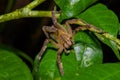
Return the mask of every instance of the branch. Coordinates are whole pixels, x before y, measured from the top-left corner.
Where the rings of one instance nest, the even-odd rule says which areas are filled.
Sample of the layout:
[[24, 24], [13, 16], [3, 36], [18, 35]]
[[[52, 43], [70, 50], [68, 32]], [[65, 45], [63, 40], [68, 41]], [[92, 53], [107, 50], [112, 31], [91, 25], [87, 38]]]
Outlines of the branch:
[[25, 7], [25, 8], [32, 9], [39, 5], [40, 4], [46, 0], [35, 0], [33, 1], [26, 6]]
[[120, 50], [120, 40], [116, 37], [112, 35], [107, 32], [105, 32], [105, 31], [100, 29], [100, 28], [97, 27], [87, 23], [79, 19], [75, 20], [77, 19], [74, 19], [71, 21], [78, 25], [80, 25], [80, 27], [76, 28], [75, 31], [84, 30], [88, 30], [95, 33], [95, 34], [98, 38], [102, 40], [103, 39], [105, 38], [110, 40], [116, 43], [119, 50]]
[[116, 43], [119, 50], [120, 50], [120, 40], [114, 36], [108, 33], [105, 33], [101, 34], [95, 33], [96, 36], [101, 39], [105, 39], [102, 37], [104, 37]]
[[[26, 6], [20, 9], [18, 9], [10, 13], [2, 15], [0, 15], [0, 22], [3, 22], [15, 19], [18, 19], [26, 17], [53, 17], [51, 15], [51, 11], [35, 11], [30, 9], [32, 9], [39, 5], [40, 4], [44, 1], [46, 0], [34, 0], [34, 1], [30, 3]], [[56, 14], [56, 17], [59, 17], [59, 14]]]

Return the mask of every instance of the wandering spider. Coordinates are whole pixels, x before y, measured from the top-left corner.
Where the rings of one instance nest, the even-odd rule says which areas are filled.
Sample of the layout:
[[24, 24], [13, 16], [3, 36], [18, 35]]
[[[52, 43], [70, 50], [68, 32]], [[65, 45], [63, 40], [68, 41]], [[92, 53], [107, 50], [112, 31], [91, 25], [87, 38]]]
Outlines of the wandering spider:
[[[94, 28], [97, 30], [98, 30], [97, 28], [91, 25], [87, 24], [82, 21], [78, 19], [74, 19], [68, 20], [65, 22], [65, 28], [60, 24], [58, 23], [56, 18], [55, 15], [55, 11], [52, 11], [52, 17], [53, 25], [51, 27], [47, 26], [43, 26], [43, 28], [42, 28], [47, 38], [44, 42], [42, 47], [40, 51], [37, 56], [38, 62], [40, 62], [42, 54], [43, 54], [47, 47], [47, 43], [50, 42], [56, 47], [58, 48], [57, 57], [57, 62], [59, 69], [61, 75], [65, 74], [64, 73], [62, 64], [61, 59], [61, 55], [64, 50], [66, 52], [64, 53], [69, 53], [68, 49], [74, 44], [73, 37], [73, 36], [75, 32], [76, 31], [80, 30], [84, 30], [88, 29], [92, 31], [93, 27]], [[80, 27], [77, 28], [73, 31], [71, 28], [70, 24], [76, 24], [80, 26]]]

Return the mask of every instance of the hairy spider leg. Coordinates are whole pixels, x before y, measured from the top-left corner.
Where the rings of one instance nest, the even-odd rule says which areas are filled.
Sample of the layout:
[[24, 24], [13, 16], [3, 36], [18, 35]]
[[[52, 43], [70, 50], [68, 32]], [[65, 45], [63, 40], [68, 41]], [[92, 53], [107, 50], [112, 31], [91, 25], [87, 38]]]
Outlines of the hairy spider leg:
[[66, 32], [67, 31], [63, 28], [64, 27], [60, 25], [57, 21], [56, 17], [55, 16], [55, 12], [57, 11], [52, 11], [52, 19], [54, 26], [55, 27], [62, 30]]
[[87, 25], [87, 23], [79, 19], [70, 19], [72, 20], [67, 20], [66, 23], [71, 24], [77, 24], [83, 26]]
[[[64, 72], [61, 60], [61, 56], [63, 49], [62, 45], [58, 43], [57, 43], [54, 41], [49, 37], [50, 35], [48, 33], [52, 32], [56, 33], [57, 31], [57, 30], [54, 26], [48, 27], [50, 26], [45, 26], [42, 28], [44, 32], [48, 39], [46, 39], [50, 41], [48, 42], [51, 42], [55, 47], [59, 48], [59, 49], [57, 53], [57, 62], [60, 72], [61, 76], [62, 74], [63, 76]], [[45, 46], [44, 44], [43, 46]], [[47, 44], [46, 43], [46, 45], [47, 45]]]
[[52, 33], [53, 31], [53, 33], [57, 32], [57, 30], [54, 26], [48, 27], [50, 26], [43, 26], [43, 28], [42, 29], [45, 34], [47, 38], [50, 38], [48, 33]]
[[67, 32], [71, 35], [73, 35], [72, 30], [72, 29], [69, 22], [67, 20], [65, 23], [66, 27], [65, 25]]
[[56, 45], [54, 46], [58, 48], [57, 57], [57, 64], [61, 75], [62, 75], [63, 77], [64, 73], [63, 67], [61, 59], [61, 55], [64, 49], [63, 48], [61, 44], [57, 43], [52, 40], [49, 41], [54, 45]]
[[61, 54], [63, 50], [63, 47], [60, 47], [57, 54], [57, 62], [59, 69], [61, 75], [63, 76], [64, 74], [64, 72], [61, 60]]
[[84, 22], [81, 21], [77, 19], [73, 19], [71, 20], [67, 20], [65, 23], [67, 29], [66, 29], [68, 33], [72, 35], [72, 37], [75, 33], [75, 31], [72, 31], [70, 24], [80, 24], [78, 25], [82, 24], [80, 25], [85, 25]]
[[37, 55], [37, 69], [36, 67], [37, 71], [36, 69], [37, 72], [39, 70], [39, 66], [41, 58], [47, 47], [47, 45], [49, 41], [50, 40], [46, 39], [43, 44], [42, 48], [41, 49]]
[[66, 25], [69, 26], [71, 25], [69, 24], [77, 24], [81, 26], [77, 27], [73, 33], [73, 35], [74, 35], [76, 31], [83, 30], [87, 30], [97, 33], [101, 33], [99, 34], [104, 33], [106, 32], [102, 30], [97, 27], [94, 26], [87, 23], [86, 22], [79, 19], [74, 19], [66, 21]]
[[64, 74], [63, 66], [61, 60], [61, 55], [63, 51], [64, 50], [62, 45], [58, 43], [57, 43], [50, 39], [49, 41], [56, 47], [58, 48], [57, 57], [57, 64], [61, 75], [63, 76]]
[[56, 32], [56, 28], [53, 27], [55, 26], [48, 27], [50, 26], [43, 26], [43, 29], [42, 27], [44, 34], [45, 32], [45, 34], [47, 38], [46, 40], [45, 38], [45, 40], [42, 47], [37, 56], [37, 62], [38, 66], [37, 64], [37, 69], [39, 69], [39, 65], [41, 58], [47, 47], [48, 42], [50, 41], [49, 38], [48, 32]]
[[57, 22], [57, 20], [55, 16], [55, 11], [52, 11], [52, 18], [53, 24], [56, 24]]

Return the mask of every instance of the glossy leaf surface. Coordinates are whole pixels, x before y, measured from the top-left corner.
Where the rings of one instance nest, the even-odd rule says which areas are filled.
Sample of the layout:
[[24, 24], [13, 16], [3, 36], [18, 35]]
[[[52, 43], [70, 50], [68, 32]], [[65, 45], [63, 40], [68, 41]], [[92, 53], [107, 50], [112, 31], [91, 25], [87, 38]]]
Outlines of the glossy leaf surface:
[[15, 55], [16, 53], [16, 55], [21, 57], [22, 58], [26, 60], [32, 65], [33, 64], [33, 60], [30, 56], [23, 52], [17, 49], [7, 45], [0, 44], [0, 49], [7, 50], [7, 51], [14, 52]]
[[79, 66], [83, 68], [84, 67], [86, 67], [96, 64], [100, 63], [98, 64], [102, 63], [102, 56], [103, 58], [101, 48], [95, 47], [95, 45], [82, 43], [79, 43], [75, 45], [74, 48], [76, 56]]
[[120, 63], [105, 63], [107, 64], [102, 64], [96, 65], [86, 68], [80, 70], [79, 72], [79, 76], [82, 76], [77, 79], [81, 80], [119, 80], [120, 78], [119, 73], [120, 75]]
[[[110, 34], [115, 36], [116, 38], [119, 28], [119, 22], [117, 17], [111, 10], [107, 9], [107, 7], [105, 5], [101, 4], [97, 4], [93, 6], [88, 9], [84, 12], [78, 16], [76, 17], [84, 20], [87, 22], [87, 23], [95, 25], [97, 27], [98, 27], [103, 30], [110, 33]], [[97, 36], [102, 42], [106, 44], [110, 47], [111, 47], [114, 52], [119, 59], [120, 59], [119, 52], [117, 47], [115, 43], [114, 42], [103, 37], [101, 39], [101, 36], [97, 35]]]
[[120, 66], [119, 68], [120, 64], [120, 63], [108, 63], [104, 64], [100, 64], [92, 66], [85, 68], [83, 68], [77, 69], [77, 73], [72, 72], [74, 73], [71, 75], [69, 75], [66, 77], [63, 76], [63, 77], [55, 79], [53, 80], [66, 80], [70, 79], [77, 80], [119, 80], [120, 78], [119, 73], [120, 75]]
[[0, 80], [33, 80], [32, 75], [29, 69], [25, 63], [17, 56], [14, 54], [14, 52], [9, 51], [1, 49], [0, 50]]
[[96, 40], [94, 36], [92, 36], [92, 34], [84, 32], [79, 32], [75, 34], [74, 38], [75, 42], [78, 42], [74, 45], [74, 49], [76, 56], [76, 58], [78, 62], [80, 67], [88, 67], [88, 66], [100, 63], [102, 63], [103, 55], [99, 42]]
[[40, 68], [38, 73], [37, 80], [71, 80], [69, 79], [78, 80], [90, 80], [88, 79], [95, 80], [109, 80], [107, 79], [114, 80], [119, 80], [120, 78], [119, 76], [120, 72], [120, 65], [119, 63], [107, 64], [108, 63], [104, 64], [98, 64], [90, 66], [86, 68], [80, 68], [73, 50], [72, 50], [70, 54], [68, 55], [63, 54], [62, 56], [62, 60], [64, 72], [64, 76], [60, 76], [58, 68], [56, 62], [55, 57], [56, 59], [56, 55], [55, 52], [58, 52], [53, 50], [49, 48], [48, 47], [47, 51], [44, 56], [40, 64]]
[[87, 22], [87, 23], [95, 25], [97, 27], [98, 27], [103, 30], [110, 33], [111, 34], [115, 36], [117, 35], [119, 26], [119, 22], [117, 16], [110, 10], [104, 5], [99, 3], [100, 4], [97, 4], [89, 8], [78, 16], [76, 17], [84, 20]]
[[68, 18], [75, 17], [73, 16], [77, 15], [87, 8], [88, 6], [96, 2], [98, 0], [54, 0], [56, 3], [60, 8], [62, 12], [61, 17], [60, 16], [61, 20]]

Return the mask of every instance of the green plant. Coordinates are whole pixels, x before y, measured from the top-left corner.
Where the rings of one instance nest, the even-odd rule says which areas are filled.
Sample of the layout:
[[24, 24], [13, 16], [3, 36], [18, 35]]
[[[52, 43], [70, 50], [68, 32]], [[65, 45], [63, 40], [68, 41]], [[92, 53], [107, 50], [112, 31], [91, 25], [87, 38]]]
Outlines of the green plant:
[[[60, 8], [61, 12], [60, 14], [56, 14], [56, 16], [60, 22], [64, 21], [65, 19], [69, 19], [74, 18], [81, 19], [88, 23], [93, 25], [108, 33], [102, 34], [94, 33], [95, 29], [92, 30], [82, 31], [77, 32], [74, 37], [75, 44], [73, 45], [69, 55], [62, 54], [62, 59], [64, 71], [65, 72], [64, 76], [60, 76], [58, 68], [56, 64], [56, 61], [57, 51], [54, 46], [53, 46], [49, 43], [45, 52], [39, 65], [40, 66], [39, 70], [36, 71], [36, 66], [38, 65], [36, 59], [34, 61], [33, 67], [34, 66], [32, 74], [28, 68], [25, 63], [20, 60], [19, 57], [12, 53], [17, 53], [22, 56], [24, 57], [32, 63], [32, 62], [31, 58], [23, 53], [16, 50], [6, 49], [1, 47], [0, 50], [0, 80], [5, 80], [9, 79], [16, 80], [33, 80], [33, 78], [37, 80], [88, 80], [115, 80], [119, 80], [120, 79], [119, 75], [120, 71], [120, 63], [116, 62], [117, 63], [103, 63], [103, 52], [101, 47], [101, 43], [103, 43], [110, 47], [113, 51], [117, 58], [120, 60], [120, 56], [119, 52], [120, 48], [120, 41], [117, 37], [119, 29], [119, 22], [117, 16], [103, 4], [97, 2], [97, 0], [54, 0], [56, 4]], [[51, 17], [51, 11], [37, 11], [31, 9], [35, 8], [38, 4], [39, 5], [45, 0], [35, 0], [23, 8], [22, 8], [7, 14], [1, 15], [0, 18], [0, 22], [4, 22], [9, 20], [22, 18], [27, 17]], [[14, 66], [17, 65], [19, 66]]]

